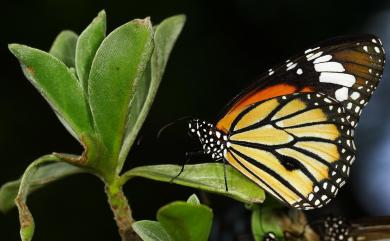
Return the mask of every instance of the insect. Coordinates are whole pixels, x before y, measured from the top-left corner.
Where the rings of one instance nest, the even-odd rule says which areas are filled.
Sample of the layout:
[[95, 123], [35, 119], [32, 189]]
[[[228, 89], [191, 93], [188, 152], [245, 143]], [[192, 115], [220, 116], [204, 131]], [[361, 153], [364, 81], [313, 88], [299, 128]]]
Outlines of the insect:
[[220, 118], [214, 124], [198, 119], [190, 119], [189, 124], [189, 131], [199, 139], [204, 153], [211, 155], [213, 160], [226, 162], [279, 200], [293, 207], [306, 210], [321, 207], [329, 203], [346, 181], [355, 158], [354, 132], [363, 108], [366, 106], [382, 75], [385, 61], [385, 54], [380, 39], [372, 35], [353, 36], [337, 38], [320, 43], [275, 68], [271, 69], [258, 80], [240, 93], [228, 104]]
[[349, 220], [344, 217], [338, 216], [339, 217], [332, 216], [328, 216], [319, 227], [321, 234], [321, 239], [324, 241], [343, 241], [374, 240], [390, 240], [390, 217], [382, 216], [384, 217], [370, 217], [362, 219], [356, 220]]

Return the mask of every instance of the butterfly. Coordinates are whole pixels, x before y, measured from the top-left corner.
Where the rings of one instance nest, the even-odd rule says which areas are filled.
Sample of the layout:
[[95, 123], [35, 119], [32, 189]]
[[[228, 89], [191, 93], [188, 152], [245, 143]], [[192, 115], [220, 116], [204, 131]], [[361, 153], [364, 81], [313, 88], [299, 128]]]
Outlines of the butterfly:
[[347, 218], [340, 216], [327, 216], [325, 220], [318, 227], [321, 234], [321, 240], [326, 241], [343, 241], [374, 240], [390, 240], [390, 217], [382, 216], [384, 217], [370, 217], [362, 219], [354, 220], [348, 220]]
[[226, 162], [276, 198], [292, 207], [305, 210], [322, 207], [330, 202], [345, 183], [355, 158], [354, 132], [363, 109], [367, 104], [378, 83], [382, 76], [385, 60], [385, 53], [380, 39], [372, 35], [357, 35], [359, 36], [341, 37], [325, 41], [284, 62], [277, 67], [271, 69], [256, 81], [232, 99], [216, 122], [212, 123], [195, 118], [189, 121], [189, 132], [197, 137], [202, 145], [203, 153], [211, 155], [213, 160]]

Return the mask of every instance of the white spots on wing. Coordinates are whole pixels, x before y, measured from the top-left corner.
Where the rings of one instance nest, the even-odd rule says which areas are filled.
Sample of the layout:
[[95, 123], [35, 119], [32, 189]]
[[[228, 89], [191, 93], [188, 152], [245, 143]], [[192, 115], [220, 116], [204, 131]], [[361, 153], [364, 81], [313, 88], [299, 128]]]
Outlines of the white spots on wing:
[[299, 76], [300, 75], [303, 73], [303, 70], [300, 68], [298, 68], [296, 72]]
[[274, 70], [272, 68], [268, 70], [269, 74], [268, 72], [269, 76], [270, 76], [274, 74]]
[[324, 62], [326, 63], [322, 63], [314, 64], [314, 67], [317, 72], [344, 72], [345, 70], [342, 64], [341, 64], [337, 62]]
[[310, 61], [317, 58], [321, 56], [323, 52], [321, 51], [319, 52], [318, 52], [314, 54], [313, 53], [306, 55], [308, 61]]
[[351, 97], [353, 100], [357, 100], [360, 96], [360, 93], [355, 91], [355, 93], [354, 91], [351, 95]]
[[374, 43], [376, 43], [378, 42], [374, 39], [372, 39], [373, 44]]
[[350, 74], [342, 73], [334, 73], [322, 72], [319, 77], [319, 81], [322, 82], [335, 84], [344, 86], [348, 87], [352, 87], [354, 83], [355, 85], [356, 80], [355, 76]]
[[370, 67], [369, 69], [369, 73], [371, 74], [372, 73], [372, 69]]
[[344, 87], [340, 88], [335, 91], [335, 96], [338, 101], [343, 101], [348, 99], [348, 88]]
[[327, 62], [332, 59], [332, 56], [330, 55], [326, 55], [319, 57], [314, 60], [313, 63], [315, 64], [323, 62]]
[[297, 65], [297, 63], [292, 64], [294, 63], [289, 63], [287, 66], [287, 71], [292, 69], [296, 67]]
[[308, 197], [308, 200], [311, 201], [312, 201], [313, 197], [314, 199], [314, 194], [310, 193]]
[[316, 47], [312, 49], [307, 49], [304, 53], [306, 54], [319, 49], [321, 47]]
[[336, 189], [336, 188], [333, 184], [331, 187], [331, 192], [334, 193]]
[[355, 113], [359, 113], [360, 109], [360, 107], [358, 106], [356, 106], [355, 111]]
[[379, 54], [380, 53], [380, 49], [379, 48], [375, 46], [374, 48], [375, 52]]
[[352, 103], [350, 102], [348, 103], [346, 108], [349, 109], [353, 108], [352, 107]]
[[368, 52], [368, 47], [367, 46], [363, 46], [363, 50], [367, 52]]

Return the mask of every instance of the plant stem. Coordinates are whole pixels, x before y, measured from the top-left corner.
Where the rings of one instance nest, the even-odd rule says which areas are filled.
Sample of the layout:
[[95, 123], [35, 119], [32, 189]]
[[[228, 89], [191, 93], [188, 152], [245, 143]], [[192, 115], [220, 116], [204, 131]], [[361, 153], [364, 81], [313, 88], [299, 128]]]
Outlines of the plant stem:
[[134, 231], [132, 227], [132, 223], [134, 222], [132, 215], [131, 209], [127, 199], [123, 192], [122, 187], [115, 182], [111, 184], [107, 184], [105, 189], [111, 209], [114, 215], [114, 218], [116, 222], [120, 236], [121, 236], [122, 241], [139, 241], [141, 240]]

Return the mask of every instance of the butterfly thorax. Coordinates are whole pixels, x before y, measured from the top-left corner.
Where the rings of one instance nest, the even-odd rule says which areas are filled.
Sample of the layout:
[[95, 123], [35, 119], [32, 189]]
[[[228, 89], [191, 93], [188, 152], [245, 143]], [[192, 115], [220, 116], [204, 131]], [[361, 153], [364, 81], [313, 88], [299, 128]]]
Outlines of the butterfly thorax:
[[206, 154], [210, 154], [212, 158], [216, 161], [222, 159], [227, 150], [229, 144], [227, 135], [218, 130], [214, 125], [205, 121], [202, 121], [198, 119], [192, 119], [189, 123], [189, 130], [191, 134], [195, 134], [199, 139], [200, 143], [202, 144], [203, 152]]

